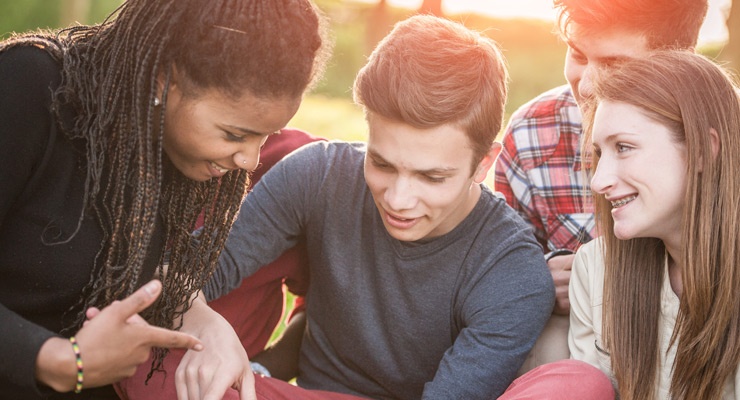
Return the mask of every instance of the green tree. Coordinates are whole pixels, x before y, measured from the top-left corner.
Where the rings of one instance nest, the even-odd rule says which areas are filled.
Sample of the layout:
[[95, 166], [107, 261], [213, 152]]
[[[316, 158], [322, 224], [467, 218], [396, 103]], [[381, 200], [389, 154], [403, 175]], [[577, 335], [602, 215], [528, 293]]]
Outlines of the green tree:
[[729, 66], [739, 73], [740, 73], [740, 4], [737, 0], [733, 0], [730, 5], [729, 13], [726, 20], [726, 24], [728, 32], [728, 40], [721, 53], [721, 58], [729, 63]]
[[9, 37], [12, 32], [19, 33], [39, 29], [53, 29], [65, 27], [76, 23], [87, 24], [99, 23], [122, 3], [123, 0], [25, 0], [17, 1], [0, 1], [0, 39]]
[[61, 0], [61, 7], [59, 17], [60, 26], [68, 26], [77, 23], [85, 23], [88, 19], [90, 12], [91, 4], [90, 0]]

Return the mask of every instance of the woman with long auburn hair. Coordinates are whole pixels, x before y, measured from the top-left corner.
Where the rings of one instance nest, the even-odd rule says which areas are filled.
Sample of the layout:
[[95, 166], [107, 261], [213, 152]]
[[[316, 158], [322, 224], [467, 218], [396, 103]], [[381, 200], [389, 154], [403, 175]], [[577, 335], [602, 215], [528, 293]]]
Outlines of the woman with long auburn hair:
[[571, 320], [569, 343], [572, 357], [598, 366], [611, 377], [621, 399], [740, 399], [740, 296], [736, 295], [740, 284], [740, 174], [740, 108], [737, 85], [726, 71], [703, 56], [677, 51], [659, 52], [644, 60], [631, 60], [593, 74], [593, 98], [585, 117], [587, 152], [593, 152], [591, 189], [594, 193], [597, 221], [602, 237], [582, 247], [576, 256], [570, 288]]

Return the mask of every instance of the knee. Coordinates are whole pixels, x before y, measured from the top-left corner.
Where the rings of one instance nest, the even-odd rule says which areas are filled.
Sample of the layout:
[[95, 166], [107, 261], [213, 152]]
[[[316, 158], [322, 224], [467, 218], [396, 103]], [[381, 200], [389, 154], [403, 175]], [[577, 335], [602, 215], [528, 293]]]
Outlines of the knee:
[[614, 388], [610, 379], [605, 373], [595, 366], [579, 360], [568, 359], [555, 362], [547, 365], [551, 367], [550, 371], [546, 373], [551, 375], [555, 381], [554, 387], [559, 387], [567, 391], [569, 399], [614, 399], [615, 395]]
[[582, 399], [586, 400], [603, 399], [615, 399], [615, 393], [610, 379], [599, 369], [582, 361], [568, 359], [542, 365], [530, 371], [513, 382], [502, 399], [558, 399], [567, 398], [573, 400]]

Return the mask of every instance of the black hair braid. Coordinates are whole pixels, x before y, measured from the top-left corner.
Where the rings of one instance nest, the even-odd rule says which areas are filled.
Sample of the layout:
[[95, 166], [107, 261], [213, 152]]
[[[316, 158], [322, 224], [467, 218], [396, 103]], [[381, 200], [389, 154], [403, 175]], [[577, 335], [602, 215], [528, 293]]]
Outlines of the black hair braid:
[[[157, 89], [154, 83], [159, 75], [168, 76], [171, 56], [167, 54], [168, 34], [181, 19], [174, 1], [151, 2], [130, 1], [121, 7], [115, 21], [96, 27], [81, 27], [66, 31], [65, 39], [70, 50], [64, 64], [66, 83], [62, 93], [65, 100], [70, 99], [82, 110], [73, 131], [86, 140], [88, 181], [86, 185], [86, 198], [100, 221], [106, 240], [96, 260], [96, 270], [86, 291], [82, 311], [91, 306], [101, 307], [129, 295], [142, 283], [138, 280], [148, 251], [159, 251], [161, 261], [164, 257], [164, 249], [149, 249], [160, 215], [165, 229], [165, 243], [171, 246], [173, 264], [166, 274], [161, 274], [163, 290], [160, 300], [142, 315], [157, 326], [172, 327], [172, 320], [188, 308], [184, 301], [205, 283], [216, 263], [180, 264], [181, 254], [187, 252], [190, 232], [201, 209], [214, 198], [218, 190], [212, 189], [207, 197], [202, 184], [187, 179], [172, 168], [170, 179], [164, 179], [162, 153], [164, 113], [155, 113], [152, 102]], [[246, 174], [230, 173], [240, 179], [222, 181], [223, 190], [238, 191], [243, 196], [246, 186]], [[232, 205], [216, 205], [212, 212], [226, 216], [222, 220], [232, 221], [241, 199], [231, 199]], [[210, 247], [199, 249], [217, 257], [225, 239], [210, 242]], [[81, 311], [77, 318], [78, 325], [85, 317]], [[220, 231], [225, 233], [230, 225], [224, 225]], [[121, 86], [133, 82], [130, 90]], [[99, 194], [103, 196], [103, 201], [95, 201]], [[196, 201], [189, 201], [191, 194]]]
[[[0, 44], [0, 50], [18, 45], [34, 45], [45, 49], [62, 64], [62, 84], [53, 97], [52, 108], [61, 122], [63, 109], [73, 109], [76, 116], [72, 124], [60, 127], [68, 138], [84, 142], [84, 202], [77, 229], [61, 241], [66, 242], [75, 237], [84, 218], [96, 217], [104, 236], [88, 284], [82, 292], [78, 312], [67, 330], [72, 331], [80, 327], [85, 317], [84, 310], [90, 307], [102, 308], [131, 294], [143, 283], [140, 279], [148, 252], [158, 258], [163, 288], [160, 298], [142, 314], [151, 324], [171, 328], [182, 326], [181, 316], [190, 306], [189, 297], [204, 285], [214, 269], [247, 188], [248, 173], [242, 170], [232, 171], [220, 178], [204, 182], [190, 180], [180, 173], [163, 154], [164, 110], [167, 104], [167, 85], [173, 67], [177, 66], [180, 88], [195, 94], [204, 89], [215, 89], [236, 97], [247, 93], [261, 97], [299, 97], [322, 71], [329, 54], [321, 15], [309, 0], [128, 0], [100, 25], [71, 27], [57, 33], [41, 32], [12, 37]], [[201, 211], [204, 215], [204, 225], [196, 244], [192, 244], [191, 232]], [[166, 248], [150, 248], [159, 226], [164, 230]], [[158, 78], [166, 81], [160, 107], [154, 107]], [[166, 249], [170, 254], [167, 270], [163, 268]], [[153, 365], [161, 366], [162, 350]]]
[[[129, 295], [136, 289], [150, 242], [156, 225], [162, 181], [161, 174], [161, 137], [155, 133], [150, 103], [152, 88], [150, 77], [156, 73], [166, 37], [155, 34], [166, 21], [135, 24], [137, 20], [147, 17], [145, 7], [131, 7], [126, 4], [119, 9], [118, 20], [93, 27], [77, 27], [61, 33], [68, 49], [65, 59], [61, 97], [81, 111], [70, 136], [83, 138], [87, 144], [86, 161], [87, 177], [85, 187], [86, 210], [91, 209], [100, 222], [106, 239], [96, 261], [96, 269], [85, 292], [83, 307], [77, 318], [78, 325], [84, 318], [84, 310], [91, 306], [103, 307], [112, 301]], [[131, 91], [121, 86], [132, 85]], [[164, 15], [161, 11], [148, 15]]]
[[[104, 204], [112, 204], [114, 226], [120, 226], [126, 235], [118, 235], [104, 267], [112, 272], [98, 290], [111, 300], [129, 294], [136, 288], [131, 286], [124, 292], [125, 283], [133, 283], [140, 274], [147, 248], [152, 238], [157, 217], [161, 216], [165, 231], [165, 241], [171, 248], [171, 257], [167, 272], [161, 276], [163, 289], [159, 302], [142, 314], [158, 326], [172, 327], [172, 321], [189, 308], [185, 301], [192, 293], [202, 287], [212, 271], [247, 186], [245, 173], [231, 172], [224, 179], [200, 183], [185, 178], [169, 164], [169, 177], [163, 178], [162, 163], [162, 137], [165, 118], [161, 112], [158, 129], [154, 129], [152, 100], [156, 94], [155, 80], [160, 72], [168, 76], [170, 62], [161, 62], [172, 58], [165, 50], [168, 40], [167, 32], [171, 32], [182, 18], [178, 11], [186, 11], [187, 7], [172, 7], [176, 2], [164, 2], [160, 11], [133, 6], [134, 2], [129, 2], [136, 11], [126, 24], [117, 24], [125, 33], [120, 52], [110, 52], [112, 63], [117, 63], [119, 58], [139, 60], [135, 62], [123, 61], [123, 66], [135, 71], [127, 78], [125, 70], [120, 73], [124, 82], [135, 80], [133, 98], [129, 101], [122, 101], [119, 106], [134, 117], [130, 119], [117, 121], [123, 147], [111, 151], [117, 161], [112, 166], [110, 182], [117, 181], [118, 185]], [[212, 232], [215, 227], [204, 227], [202, 238], [214, 236], [215, 240], [202, 241], [209, 246], [200, 246], [197, 251], [211, 256], [211, 262], [203, 263], [188, 254], [194, 251], [190, 246], [190, 233], [199, 214], [206, 204], [214, 204], [210, 214], [221, 216], [218, 233]], [[164, 15], [152, 25], [150, 30], [135, 22], [150, 15]], [[227, 204], [222, 201], [214, 201], [219, 193], [219, 189], [239, 194]], [[121, 260], [118, 264], [127, 266], [124, 274], [115, 274], [118, 268], [111, 260]], [[129, 121], [147, 121], [146, 127], [132, 127]], [[147, 131], [148, 135], [125, 134], [133, 129], [136, 132]], [[152, 43], [132, 49], [129, 43]], [[115, 253], [116, 247], [127, 250], [125, 254]], [[166, 92], [161, 104], [166, 107]], [[135, 31], [140, 38], [130, 38]], [[126, 53], [134, 53], [135, 57], [127, 57]], [[150, 75], [139, 72], [150, 70]]]

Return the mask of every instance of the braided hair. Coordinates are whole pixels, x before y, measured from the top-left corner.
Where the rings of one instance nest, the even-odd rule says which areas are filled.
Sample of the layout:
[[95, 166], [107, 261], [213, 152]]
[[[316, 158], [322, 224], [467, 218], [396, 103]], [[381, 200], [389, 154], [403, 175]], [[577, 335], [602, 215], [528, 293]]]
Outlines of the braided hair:
[[[323, 19], [310, 0], [128, 0], [100, 25], [71, 27], [55, 33], [43, 32], [16, 36], [3, 43], [0, 50], [19, 45], [33, 45], [44, 48], [62, 64], [62, 84], [54, 95], [53, 108], [59, 118], [61, 105], [74, 108], [77, 116], [72, 127], [63, 127], [68, 138], [84, 140], [86, 172], [84, 206], [77, 226], [88, 214], [96, 217], [105, 235], [89, 281], [82, 295], [82, 309], [71, 329], [79, 328], [84, 319], [84, 310], [92, 306], [100, 308], [129, 295], [137, 288], [147, 252], [158, 251], [163, 289], [159, 300], [142, 314], [150, 323], [169, 328], [180, 328], [183, 314], [190, 306], [189, 297], [202, 287], [213, 271], [247, 187], [248, 172], [240, 170], [231, 171], [220, 178], [200, 183], [186, 178], [163, 156], [164, 112], [156, 112], [154, 101], [158, 88], [158, 78], [166, 82], [161, 106], [167, 106], [166, 83], [174, 65], [181, 73], [186, 90], [196, 94], [201, 90], [215, 89], [235, 98], [247, 93], [262, 98], [300, 97], [320, 76], [328, 56]], [[157, 226], [163, 226], [169, 255], [168, 269], [164, 272], [165, 249], [150, 249]], [[204, 226], [196, 244], [191, 239], [191, 233], [201, 212], [204, 216]]]

